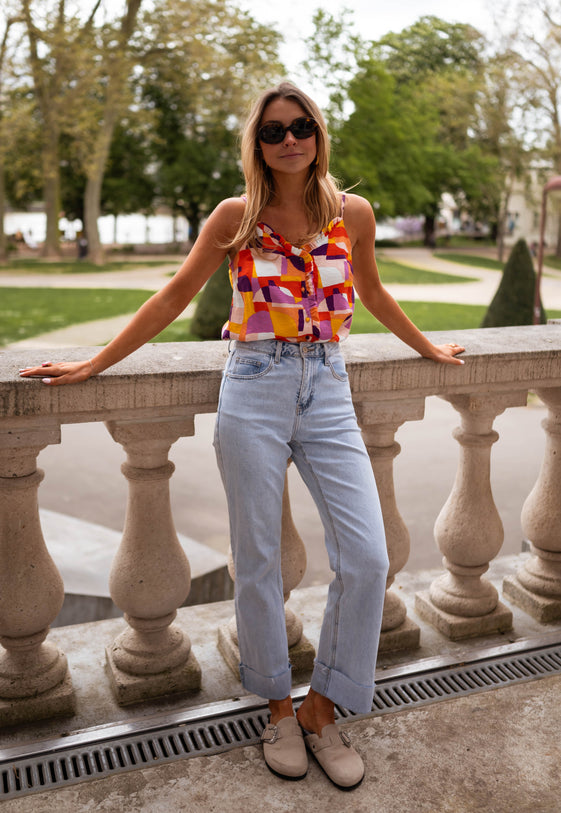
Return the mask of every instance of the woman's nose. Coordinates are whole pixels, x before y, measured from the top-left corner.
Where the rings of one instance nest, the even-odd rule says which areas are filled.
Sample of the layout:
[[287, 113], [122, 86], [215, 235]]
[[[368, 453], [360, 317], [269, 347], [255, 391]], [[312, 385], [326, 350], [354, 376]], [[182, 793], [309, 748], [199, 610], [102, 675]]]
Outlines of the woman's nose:
[[296, 140], [293, 134], [290, 130], [287, 130], [285, 136], [283, 144], [291, 146], [295, 144]]

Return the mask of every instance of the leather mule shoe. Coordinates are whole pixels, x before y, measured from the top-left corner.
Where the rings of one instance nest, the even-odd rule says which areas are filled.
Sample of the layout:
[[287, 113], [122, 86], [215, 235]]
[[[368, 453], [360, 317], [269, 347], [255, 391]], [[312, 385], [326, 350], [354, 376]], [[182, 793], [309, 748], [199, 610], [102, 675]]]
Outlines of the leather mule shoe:
[[343, 790], [351, 790], [360, 784], [364, 776], [364, 765], [362, 759], [352, 746], [349, 736], [335, 724], [330, 724], [323, 727], [320, 737], [314, 733], [310, 733], [305, 736], [305, 744], [333, 784]]
[[265, 728], [261, 736], [265, 761], [269, 769], [278, 776], [291, 780], [303, 779], [306, 775], [308, 768], [308, 760], [302, 732], [294, 716], [282, 718], [276, 725], [269, 723]]

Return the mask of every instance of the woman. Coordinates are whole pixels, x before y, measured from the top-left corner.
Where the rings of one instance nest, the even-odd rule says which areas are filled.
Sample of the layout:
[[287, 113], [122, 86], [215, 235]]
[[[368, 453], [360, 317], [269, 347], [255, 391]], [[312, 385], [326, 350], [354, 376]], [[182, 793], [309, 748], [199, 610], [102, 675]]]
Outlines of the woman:
[[[189, 255], [174, 278], [140, 308], [127, 327], [93, 358], [81, 362], [53, 364], [22, 370], [23, 377], [44, 373], [43, 383], [52, 386], [83, 381], [111, 366], [148, 341], [180, 314], [228, 253], [233, 287], [232, 308], [222, 336], [232, 341], [222, 384], [215, 433], [215, 449], [228, 500], [234, 563], [241, 680], [246, 688], [269, 700], [270, 721], [262, 736], [266, 763], [273, 772], [290, 779], [303, 779], [307, 770], [307, 746], [334, 784], [347, 790], [358, 785], [365, 774], [362, 759], [335, 724], [334, 703], [363, 714], [372, 709], [375, 665], [388, 564], [381, 513], [371, 466], [356, 420], [339, 342], [350, 333], [355, 286], [362, 303], [386, 326], [421, 355], [440, 363], [461, 364], [458, 344], [435, 346], [414, 326], [380, 283], [374, 252], [375, 222], [371, 206], [361, 196], [341, 194], [328, 171], [329, 145], [324, 119], [314, 102], [292, 84], [284, 83], [259, 97], [246, 123], [242, 141], [242, 164], [247, 185], [244, 197], [224, 200], [209, 217]], [[280, 565], [281, 508], [285, 469], [291, 457], [316, 501], [325, 529], [326, 544], [333, 574], [309, 692], [294, 717]]]

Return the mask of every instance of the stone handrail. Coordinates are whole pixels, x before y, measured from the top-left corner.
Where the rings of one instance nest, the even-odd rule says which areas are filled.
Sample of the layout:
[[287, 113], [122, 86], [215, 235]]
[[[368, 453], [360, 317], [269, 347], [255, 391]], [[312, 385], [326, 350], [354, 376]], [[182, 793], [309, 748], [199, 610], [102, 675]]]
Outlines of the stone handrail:
[[[60, 442], [62, 424], [102, 421], [128, 454], [122, 470], [130, 485], [124, 536], [111, 571], [110, 588], [114, 602], [123, 610], [128, 626], [105, 653], [118, 702], [133, 703], [147, 698], [198, 687], [202, 675], [187, 638], [173, 622], [177, 609], [189, 594], [190, 566], [177, 539], [170, 510], [168, 481], [174, 470], [167, 453], [177, 438], [193, 434], [195, 414], [215, 411], [227, 346], [221, 342], [148, 345], [108, 371], [78, 386], [53, 388], [17, 376], [19, 368], [33, 362], [29, 350], [3, 351], [0, 375], [0, 640], [5, 652], [0, 658], [0, 726], [73, 711], [74, 693], [65, 655], [47, 640], [49, 627], [63, 603], [64, 585], [43, 541], [38, 510], [38, 487], [43, 475], [37, 468], [37, 455], [47, 445]], [[548, 408], [546, 453], [540, 476], [524, 507], [522, 521], [534, 554], [520, 572], [505, 579], [504, 590], [512, 600], [544, 622], [561, 616], [561, 499], [561, 324], [542, 326], [456, 331], [453, 338], [467, 347], [464, 366], [438, 365], [421, 358], [391, 335], [354, 335], [343, 345], [355, 404], [380, 491], [390, 562], [380, 649], [414, 648], [419, 645], [419, 630], [390, 586], [409, 558], [409, 535], [395, 502], [392, 461], [400, 450], [394, 436], [402, 422], [423, 419], [425, 397], [435, 395], [446, 398], [460, 415], [458, 468], [455, 482], [435, 525], [435, 536], [447, 569], [415, 602], [419, 614], [452, 639], [509, 629], [513, 616], [483, 575], [502, 545], [503, 532], [490, 487], [490, 450], [498, 435], [493, 429], [494, 418], [507, 408], [525, 404], [528, 391], [536, 391]], [[283, 522], [283, 574], [287, 596], [303, 575], [306, 557], [290, 519], [290, 507], [286, 498]], [[292, 661], [307, 670], [314, 652], [302, 633], [302, 623], [287, 609]], [[237, 656], [234, 624], [220, 630], [221, 650], [235, 670]], [[63, 353], [68, 360], [91, 356], [92, 348], [74, 348]], [[452, 339], [451, 334], [429, 334], [437, 344]]]

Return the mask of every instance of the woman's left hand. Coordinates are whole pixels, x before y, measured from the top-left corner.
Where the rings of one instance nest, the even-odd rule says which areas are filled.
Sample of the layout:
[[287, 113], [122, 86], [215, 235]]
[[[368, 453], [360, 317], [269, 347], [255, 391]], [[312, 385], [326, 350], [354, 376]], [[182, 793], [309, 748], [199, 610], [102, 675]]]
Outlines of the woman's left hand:
[[465, 364], [464, 360], [457, 358], [457, 355], [465, 351], [464, 347], [455, 343], [450, 343], [442, 345], [433, 345], [433, 352], [432, 352], [426, 356], [436, 362], [441, 363], [446, 363], [460, 365]]

